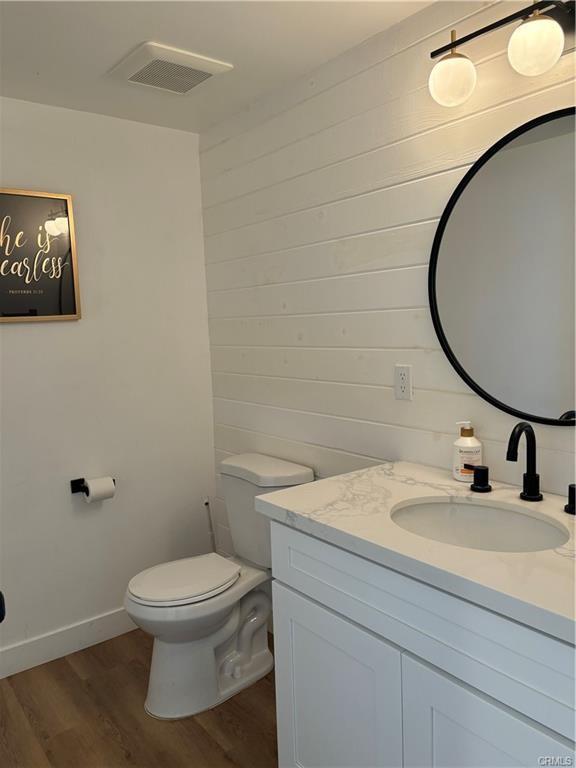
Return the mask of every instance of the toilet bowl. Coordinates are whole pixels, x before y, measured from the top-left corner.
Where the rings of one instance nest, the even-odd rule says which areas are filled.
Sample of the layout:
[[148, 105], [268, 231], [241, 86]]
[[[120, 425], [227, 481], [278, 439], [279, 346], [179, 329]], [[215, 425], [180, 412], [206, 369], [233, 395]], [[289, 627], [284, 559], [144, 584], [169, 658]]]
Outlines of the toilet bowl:
[[212, 553], [156, 565], [136, 575], [129, 583], [124, 602], [126, 611], [137, 625], [155, 638], [145, 708], [150, 715], [163, 719], [179, 719], [213, 707], [267, 674], [273, 668], [273, 657], [268, 647], [267, 624], [271, 609], [271, 601], [265, 589], [271, 578], [269, 522], [254, 511], [255, 495], [314, 480], [312, 470], [289, 462], [255, 454], [245, 454], [226, 459], [221, 465], [226, 506], [237, 557], [226, 557]]

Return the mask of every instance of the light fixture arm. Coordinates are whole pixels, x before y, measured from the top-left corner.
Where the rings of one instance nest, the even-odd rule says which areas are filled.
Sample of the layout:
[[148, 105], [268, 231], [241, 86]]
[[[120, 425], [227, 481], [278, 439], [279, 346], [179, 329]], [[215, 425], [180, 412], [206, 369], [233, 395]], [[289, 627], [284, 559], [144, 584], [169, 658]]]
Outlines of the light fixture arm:
[[489, 33], [514, 22], [525, 19], [537, 11], [541, 12], [553, 10], [560, 10], [568, 17], [575, 14], [575, 0], [569, 0], [565, 2], [562, 0], [539, 0], [526, 8], [518, 11], [469, 34], [459, 39], [454, 39], [454, 35], [449, 43], [431, 52], [430, 57], [434, 59], [452, 50], [457, 46], [461, 46], [481, 36]]
[[451, 48], [450, 52], [455, 54], [456, 40], [457, 42], [456, 30], [452, 29], [454, 30], [451, 30]]

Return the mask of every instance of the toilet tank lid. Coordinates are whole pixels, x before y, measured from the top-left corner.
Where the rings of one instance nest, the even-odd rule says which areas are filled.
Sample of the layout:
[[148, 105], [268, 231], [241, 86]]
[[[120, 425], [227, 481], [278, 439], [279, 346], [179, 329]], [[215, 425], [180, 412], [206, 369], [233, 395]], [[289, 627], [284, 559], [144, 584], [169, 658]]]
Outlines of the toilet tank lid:
[[313, 469], [280, 459], [255, 453], [246, 453], [227, 458], [220, 463], [220, 470], [221, 474], [237, 477], [246, 480], [259, 487], [276, 487], [297, 485], [313, 481], [314, 477]]

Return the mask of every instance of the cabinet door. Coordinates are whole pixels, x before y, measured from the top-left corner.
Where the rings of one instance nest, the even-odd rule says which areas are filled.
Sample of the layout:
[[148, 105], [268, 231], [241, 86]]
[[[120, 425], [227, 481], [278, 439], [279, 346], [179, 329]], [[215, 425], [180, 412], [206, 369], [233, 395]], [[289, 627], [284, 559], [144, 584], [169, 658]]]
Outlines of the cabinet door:
[[474, 690], [404, 654], [402, 660], [404, 760], [405, 768], [510, 768], [517, 766], [561, 765], [573, 766], [574, 755], [569, 742]]
[[401, 708], [401, 654], [397, 649], [343, 618], [275, 581], [273, 585], [279, 759], [280, 768], [295, 766], [303, 768], [397, 768], [402, 765]]

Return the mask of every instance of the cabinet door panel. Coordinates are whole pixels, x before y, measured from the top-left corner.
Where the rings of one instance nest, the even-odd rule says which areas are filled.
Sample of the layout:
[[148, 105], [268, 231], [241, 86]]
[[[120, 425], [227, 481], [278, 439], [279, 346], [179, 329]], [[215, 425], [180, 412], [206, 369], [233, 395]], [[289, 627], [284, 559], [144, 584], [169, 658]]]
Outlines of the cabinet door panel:
[[273, 587], [279, 754], [279, 767], [324, 768], [397, 768], [402, 765], [401, 712], [401, 656], [398, 650], [352, 623], [274, 581]]
[[[471, 689], [404, 654], [402, 661], [404, 764], [407, 768], [510, 768], [514, 766], [573, 765], [574, 753], [568, 740], [555, 735]], [[558, 761], [545, 763], [546, 757]]]

